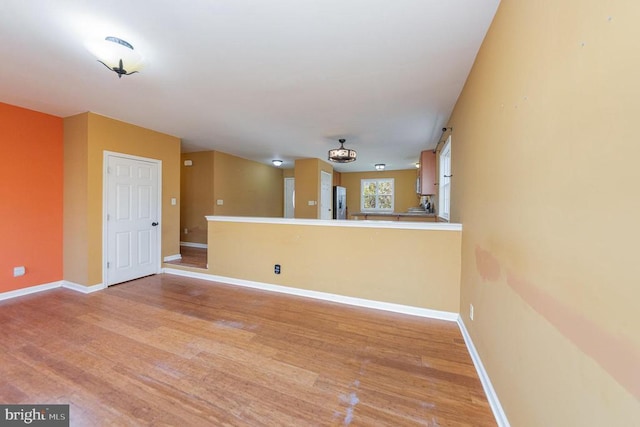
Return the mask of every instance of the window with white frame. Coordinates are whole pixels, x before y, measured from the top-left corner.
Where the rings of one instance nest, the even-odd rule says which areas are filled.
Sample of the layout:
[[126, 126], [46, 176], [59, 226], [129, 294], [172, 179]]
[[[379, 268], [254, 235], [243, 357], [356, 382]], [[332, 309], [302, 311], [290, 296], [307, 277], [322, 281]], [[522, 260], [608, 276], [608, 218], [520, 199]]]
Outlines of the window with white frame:
[[394, 208], [394, 180], [392, 177], [387, 179], [361, 179], [361, 210], [364, 212], [393, 212]]
[[442, 219], [450, 220], [450, 209], [451, 187], [451, 179], [452, 175], [451, 170], [451, 136], [449, 136], [446, 141], [439, 156], [439, 181], [438, 214]]

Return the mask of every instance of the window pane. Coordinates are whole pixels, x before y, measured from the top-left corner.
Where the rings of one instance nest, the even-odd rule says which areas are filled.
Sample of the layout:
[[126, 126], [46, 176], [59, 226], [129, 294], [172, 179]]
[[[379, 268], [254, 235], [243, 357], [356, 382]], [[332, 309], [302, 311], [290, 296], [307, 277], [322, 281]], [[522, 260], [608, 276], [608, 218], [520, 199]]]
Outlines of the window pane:
[[378, 194], [391, 195], [392, 193], [392, 186], [391, 182], [385, 181], [387, 182], [381, 182], [379, 183]]
[[363, 179], [360, 181], [361, 189], [361, 210], [370, 212], [381, 211], [389, 212], [394, 210], [394, 199], [393, 188], [394, 180], [392, 179]]
[[375, 202], [375, 195], [365, 195], [364, 198], [364, 208], [367, 209], [375, 208], [376, 207]]
[[376, 183], [374, 182], [369, 182], [367, 183], [366, 183], [363, 190], [363, 194], [366, 195], [375, 195], [376, 193]]
[[381, 209], [391, 209], [392, 207], [392, 196], [388, 195], [383, 195], [378, 198], [379, 204], [378, 208]]
[[438, 209], [440, 216], [448, 220], [450, 215], [450, 207], [451, 199], [450, 195], [451, 189], [451, 178], [449, 177], [451, 174], [451, 136], [449, 136], [440, 154], [440, 172], [439, 176], [440, 184]]

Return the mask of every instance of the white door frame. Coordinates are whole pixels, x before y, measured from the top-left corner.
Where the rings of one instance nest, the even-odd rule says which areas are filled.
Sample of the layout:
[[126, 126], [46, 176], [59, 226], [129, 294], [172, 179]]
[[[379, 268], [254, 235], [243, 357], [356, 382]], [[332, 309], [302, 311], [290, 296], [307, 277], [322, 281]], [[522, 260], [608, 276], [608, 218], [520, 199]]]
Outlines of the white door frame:
[[[320, 199], [320, 219], [333, 219], [332, 210], [332, 183], [333, 178], [332, 173], [322, 170], [321, 173]], [[322, 187], [323, 181], [324, 179], [328, 179], [328, 190], [324, 191]], [[328, 215], [328, 218], [323, 218], [323, 215]]]
[[[286, 218], [295, 218], [295, 177], [284, 177], [284, 204], [283, 217]], [[288, 184], [293, 184], [292, 199], [291, 198], [292, 206], [291, 204], [292, 212], [292, 216], [290, 217], [286, 216], [288, 206], [287, 205], [287, 200]]]
[[158, 166], [158, 199], [157, 216], [160, 227], [156, 227], [158, 235], [157, 241], [158, 245], [158, 252], [156, 262], [156, 274], [161, 273], [162, 245], [162, 229], [163, 225], [162, 218], [162, 160], [103, 150], [103, 172], [102, 177], [103, 181], [102, 222], [102, 281], [104, 288], [108, 288], [108, 270], [107, 266], [108, 258], [108, 246], [107, 229], [108, 223], [107, 218], [108, 208], [107, 204], [108, 196], [108, 165], [110, 157], [118, 157], [133, 160], [153, 163]]

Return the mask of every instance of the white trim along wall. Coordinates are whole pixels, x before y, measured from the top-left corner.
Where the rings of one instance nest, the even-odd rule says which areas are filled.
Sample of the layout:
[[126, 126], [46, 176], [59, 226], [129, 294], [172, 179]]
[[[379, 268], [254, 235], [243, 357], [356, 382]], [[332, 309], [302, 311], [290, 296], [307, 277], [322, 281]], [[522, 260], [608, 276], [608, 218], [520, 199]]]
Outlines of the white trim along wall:
[[6, 292], [0, 293], [0, 301], [49, 290], [62, 287], [82, 293], [87, 294], [101, 290], [106, 287], [102, 284], [98, 284], [91, 286], [84, 286], [71, 282], [62, 280], [45, 284], [28, 287]]

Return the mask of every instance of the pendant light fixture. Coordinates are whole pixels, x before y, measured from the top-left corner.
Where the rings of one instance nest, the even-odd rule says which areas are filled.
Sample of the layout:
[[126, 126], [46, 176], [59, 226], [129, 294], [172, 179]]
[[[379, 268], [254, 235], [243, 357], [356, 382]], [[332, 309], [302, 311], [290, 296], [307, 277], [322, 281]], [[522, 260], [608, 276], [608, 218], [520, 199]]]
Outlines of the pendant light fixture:
[[102, 40], [88, 45], [89, 50], [96, 56], [99, 62], [109, 69], [117, 74], [119, 79], [124, 75], [128, 75], [139, 72], [142, 67], [142, 57], [139, 53], [135, 51], [133, 45], [126, 41], [116, 37], [109, 36]]
[[355, 161], [357, 154], [355, 150], [344, 148], [345, 139], [339, 139], [340, 147], [335, 149], [329, 150], [328, 155], [328, 160], [338, 163], [347, 163]]

